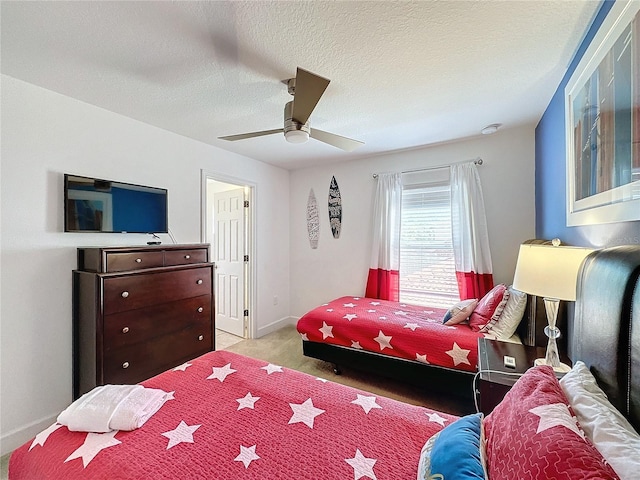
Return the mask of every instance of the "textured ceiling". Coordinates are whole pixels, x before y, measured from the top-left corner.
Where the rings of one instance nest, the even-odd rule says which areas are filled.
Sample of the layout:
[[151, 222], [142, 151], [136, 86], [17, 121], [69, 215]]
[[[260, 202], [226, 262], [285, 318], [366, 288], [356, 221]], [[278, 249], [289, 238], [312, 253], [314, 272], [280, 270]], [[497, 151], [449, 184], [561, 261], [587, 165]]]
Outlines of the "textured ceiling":
[[[245, 156], [291, 169], [476, 136], [482, 127], [496, 122], [508, 127], [536, 124], [555, 91], [600, 2], [560, 0], [450, 1], [209, 1], [205, 2], [1, 1], [1, 73]], [[281, 134], [234, 142], [219, 141], [216, 137], [282, 127], [284, 105], [291, 98], [281, 80], [293, 77], [298, 66], [332, 80], [312, 115], [310, 126], [366, 142], [350, 154], [312, 139], [304, 144], [288, 144]]]

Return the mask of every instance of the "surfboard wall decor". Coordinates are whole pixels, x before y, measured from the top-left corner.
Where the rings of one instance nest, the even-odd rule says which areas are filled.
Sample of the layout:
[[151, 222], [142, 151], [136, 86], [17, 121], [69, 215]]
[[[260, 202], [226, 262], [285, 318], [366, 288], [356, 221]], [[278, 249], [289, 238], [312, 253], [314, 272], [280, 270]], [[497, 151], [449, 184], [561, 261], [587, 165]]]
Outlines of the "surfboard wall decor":
[[328, 202], [328, 206], [330, 225], [332, 232], [334, 238], [339, 238], [341, 229], [342, 212], [341, 195], [335, 176], [333, 176], [330, 184]]
[[307, 226], [308, 234], [310, 245], [312, 249], [317, 249], [318, 245], [319, 233], [319, 219], [318, 206], [316, 198], [313, 189], [311, 189], [308, 197], [307, 208]]

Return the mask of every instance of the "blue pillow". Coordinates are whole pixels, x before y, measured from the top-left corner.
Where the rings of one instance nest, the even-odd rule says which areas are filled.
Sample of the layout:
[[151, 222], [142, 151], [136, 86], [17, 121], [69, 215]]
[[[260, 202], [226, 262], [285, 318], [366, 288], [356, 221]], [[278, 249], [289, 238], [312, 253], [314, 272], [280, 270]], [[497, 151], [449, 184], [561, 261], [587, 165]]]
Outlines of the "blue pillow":
[[445, 479], [456, 479], [460, 480], [475, 479], [485, 479], [485, 470], [481, 456], [481, 432], [482, 414], [478, 413], [460, 418], [442, 430], [434, 441], [430, 456], [430, 475], [435, 476], [439, 474]]

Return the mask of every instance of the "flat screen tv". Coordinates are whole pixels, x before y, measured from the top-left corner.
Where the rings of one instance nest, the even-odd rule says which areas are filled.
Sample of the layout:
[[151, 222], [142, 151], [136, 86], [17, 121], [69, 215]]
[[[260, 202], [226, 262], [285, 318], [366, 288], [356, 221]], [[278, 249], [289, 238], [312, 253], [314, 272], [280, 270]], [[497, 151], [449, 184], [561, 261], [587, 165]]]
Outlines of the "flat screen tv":
[[64, 179], [64, 232], [144, 233], [168, 233], [168, 193], [166, 189], [132, 184], [108, 180], [65, 174]]

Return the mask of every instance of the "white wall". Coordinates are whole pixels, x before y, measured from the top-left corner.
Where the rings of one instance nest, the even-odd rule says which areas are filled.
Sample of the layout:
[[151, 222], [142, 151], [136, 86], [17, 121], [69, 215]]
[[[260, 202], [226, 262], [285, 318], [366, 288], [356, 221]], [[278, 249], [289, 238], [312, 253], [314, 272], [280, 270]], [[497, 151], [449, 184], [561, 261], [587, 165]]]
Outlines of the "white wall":
[[[1, 127], [1, 275], [0, 402], [0, 455], [10, 451], [52, 423], [59, 412], [70, 403], [72, 395], [72, 271], [76, 266], [76, 247], [90, 245], [141, 245], [149, 239], [146, 235], [63, 233], [63, 173], [70, 173], [162, 187], [169, 189], [169, 225], [178, 243], [197, 243], [200, 238], [200, 186], [202, 169], [249, 180], [256, 185], [257, 255], [257, 327], [270, 325], [289, 315], [289, 172], [142, 123], [3, 75], [2, 80]], [[277, 294], [281, 302], [275, 307], [271, 299]], [[162, 243], [171, 243], [166, 234]]]
[[[342, 295], [363, 295], [370, 261], [372, 217], [375, 182], [371, 174], [378, 172], [401, 171], [440, 165], [481, 157], [485, 163], [478, 169], [483, 188], [493, 263], [494, 282], [511, 284], [513, 278], [519, 243], [534, 236], [534, 126], [502, 130], [491, 136], [480, 136], [463, 141], [358, 160], [342, 164], [334, 164], [293, 171], [290, 178], [291, 236], [291, 314], [296, 318], [317, 305]], [[335, 240], [330, 231], [327, 208], [328, 189], [332, 174], [336, 177], [342, 196], [343, 211], [341, 236]], [[321, 223], [319, 244], [316, 250], [310, 249], [306, 226], [306, 205], [311, 187], [318, 199]]]

